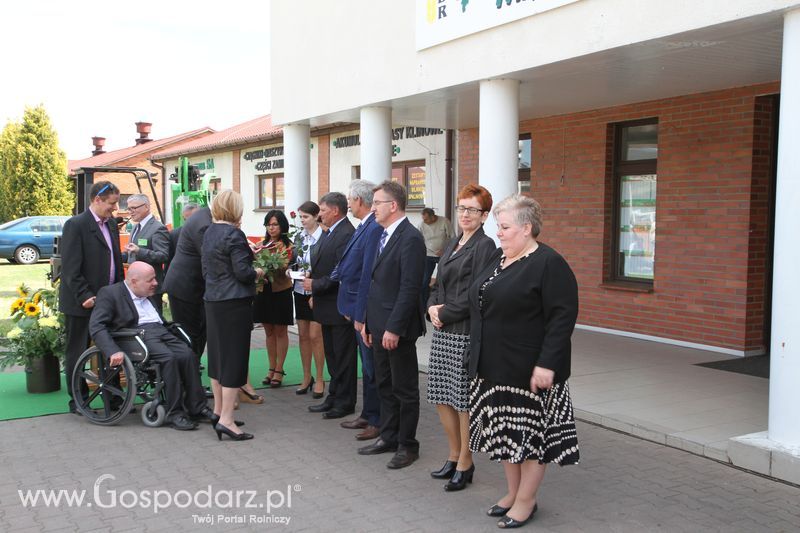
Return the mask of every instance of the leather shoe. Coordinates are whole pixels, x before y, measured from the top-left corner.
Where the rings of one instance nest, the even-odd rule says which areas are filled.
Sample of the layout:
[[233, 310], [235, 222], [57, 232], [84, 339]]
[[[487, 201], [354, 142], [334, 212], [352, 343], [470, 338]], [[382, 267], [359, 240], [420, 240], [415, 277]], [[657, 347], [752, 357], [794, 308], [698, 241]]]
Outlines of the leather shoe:
[[358, 449], [358, 455], [375, 455], [390, 452], [395, 452], [398, 448], [397, 444], [391, 444], [387, 443], [380, 438], [379, 438], [372, 444]]
[[365, 429], [368, 425], [368, 421], [363, 418], [359, 417], [353, 420], [343, 422], [339, 425], [343, 428], [348, 429]]
[[322, 419], [335, 419], [342, 418], [354, 412], [354, 409], [349, 409], [333, 408], [323, 414]]
[[[214, 413], [212, 409], [208, 407], [204, 407], [200, 413], [190, 416], [191, 420], [198, 423], [210, 423], [215, 426], [219, 421], [219, 416]], [[236, 420], [235, 421], [236, 426], [243, 426], [246, 424], [242, 421]]]
[[172, 417], [170, 421], [172, 428], [183, 431], [193, 430], [197, 428], [197, 423], [190, 420], [187, 416], [183, 414], [179, 414]]
[[377, 438], [380, 434], [380, 431], [378, 427], [368, 425], [364, 430], [356, 435], [355, 438], [360, 441], [369, 440]]
[[534, 516], [538, 509], [538, 503], [535, 503], [533, 508], [530, 514], [526, 519], [519, 521], [514, 519], [506, 514], [497, 523], [497, 527], [502, 529], [506, 529], [517, 528], [521, 527], [531, 520]]
[[430, 472], [431, 477], [437, 479], [448, 479], [452, 477], [456, 470], [457, 466], [457, 461], [452, 461], [448, 459], [442, 467], [439, 470]]
[[387, 468], [392, 469], [400, 469], [409, 466], [419, 458], [419, 453], [410, 450], [404, 449], [396, 452], [392, 459], [387, 464]]
[[322, 404], [313, 405], [308, 407], [308, 411], [314, 413], [323, 413], [329, 411], [333, 408], [332, 405], [323, 402]]

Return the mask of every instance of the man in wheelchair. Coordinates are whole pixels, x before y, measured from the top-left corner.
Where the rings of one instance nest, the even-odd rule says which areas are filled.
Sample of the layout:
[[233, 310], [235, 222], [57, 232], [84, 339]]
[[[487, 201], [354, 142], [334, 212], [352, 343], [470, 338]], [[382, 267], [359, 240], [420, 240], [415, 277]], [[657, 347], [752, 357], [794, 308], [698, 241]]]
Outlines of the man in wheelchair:
[[186, 343], [179, 339], [165, 327], [165, 321], [148, 298], [155, 293], [158, 284], [153, 266], [138, 260], [129, 266], [126, 280], [102, 288], [98, 293], [94, 309], [91, 316], [89, 332], [97, 347], [108, 360], [111, 367], [122, 365], [125, 354], [111, 333], [123, 329], [135, 329], [143, 331], [143, 339], [149, 355], [149, 360], [160, 365], [166, 399], [166, 420], [176, 430], [194, 430], [198, 421], [212, 421], [216, 416], [207, 405], [199, 374], [197, 358]]

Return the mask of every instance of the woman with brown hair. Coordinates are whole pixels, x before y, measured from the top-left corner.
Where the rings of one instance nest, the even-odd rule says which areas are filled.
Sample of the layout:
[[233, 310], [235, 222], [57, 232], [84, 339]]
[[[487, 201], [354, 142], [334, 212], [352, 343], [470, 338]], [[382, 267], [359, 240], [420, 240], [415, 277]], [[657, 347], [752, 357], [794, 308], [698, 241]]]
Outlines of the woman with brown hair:
[[277, 254], [283, 257], [281, 265], [270, 273], [271, 279], [267, 280], [261, 292], [257, 294], [253, 306], [252, 322], [261, 323], [266, 333], [266, 344], [269, 362], [269, 372], [261, 384], [279, 388], [286, 373], [283, 368], [288, 349], [288, 326], [293, 324], [292, 280], [286, 275], [286, 269], [293, 261], [293, 246], [288, 237], [289, 223], [282, 210], [271, 210], [265, 215], [264, 224], [267, 233], [261, 244], [260, 254], [268, 253]]
[[457, 218], [461, 234], [446, 244], [438, 264], [438, 274], [427, 304], [429, 317], [434, 327], [429, 364], [427, 399], [436, 406], [439, 417], [448, 439], [449, 454], [443, 468], [430, 473], [433, 478], [450, 480], [443, 486], [446, 491], [463, 490], [472, 480], [475, 467], [469, 449], [469, 379], [465, 362], [468, 354], [470, 322], [468, 293], [475, 274], [483, 270], [496, 251], [496, 244], [482, 230], [492, 206], [492, 195], [482, 186], [469, 184], [458, 193]]

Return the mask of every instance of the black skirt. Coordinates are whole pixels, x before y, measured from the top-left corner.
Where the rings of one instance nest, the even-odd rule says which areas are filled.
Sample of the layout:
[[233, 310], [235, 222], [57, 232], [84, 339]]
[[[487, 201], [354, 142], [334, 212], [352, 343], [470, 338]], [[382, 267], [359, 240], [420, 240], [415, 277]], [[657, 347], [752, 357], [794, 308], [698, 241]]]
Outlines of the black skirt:
[[293, 300], [292, 296], [293, 292], [292, 287], [279, 292], [272, 292], [271, 287], [266, 284], [262, 291], [256, 295], [253, 305], [252, 318], [252, 322], [259, 323], [282, 325], [290, 325], [294, 324], [293, 311]]
[[252, 323], [251, 319], [252, 307], [252, 297], [212, 302], [205, 302], [207, 327], [208, 373], [210, 378], [216, 379], [223, 387], [237, 388], [245, 385], [247, 381]]
[[295, 310], [295, 318], [298, 320], [314, 321], [313, 311], [309, 305], [309, 300], [312, 295], [304, 295], [293, 291]]

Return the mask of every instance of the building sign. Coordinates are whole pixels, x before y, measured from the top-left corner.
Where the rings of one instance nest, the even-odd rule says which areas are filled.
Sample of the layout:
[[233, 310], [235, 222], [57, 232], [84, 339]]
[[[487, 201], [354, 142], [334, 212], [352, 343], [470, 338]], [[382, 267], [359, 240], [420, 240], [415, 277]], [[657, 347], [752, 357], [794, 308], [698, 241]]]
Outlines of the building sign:
[[572, 3], [579, 0], [416, 0], [416, 49], [420, 50], [504, 24]]
[[282, 170], [284, 167], [284, 147], [281, 145], [245, 152], [242, 157], [247, 161], [254, 162], [254, 169], [258, 172]]
[[413, 167], [408, 167], [407, 172], [408, 180], [407, 203], [408, 207], [425, 207], [426, 173], [426, 166], [415, 166]]
[[[427, 136], [436, 135], [440, 135], [444, 133], [444, 129], [434, 128], [410, 127], [398, 127], [392, 129], [392, 140], [397, 141], [405, 139], [414, 139]], [[347, 148], [356, 146], [360, 146], [360, 134], [351, 134], [332, 139], [331, 146], [336, 149]], [[392, 144], [392, 157], [397, 156], [401, 150], [399, 146]]]

